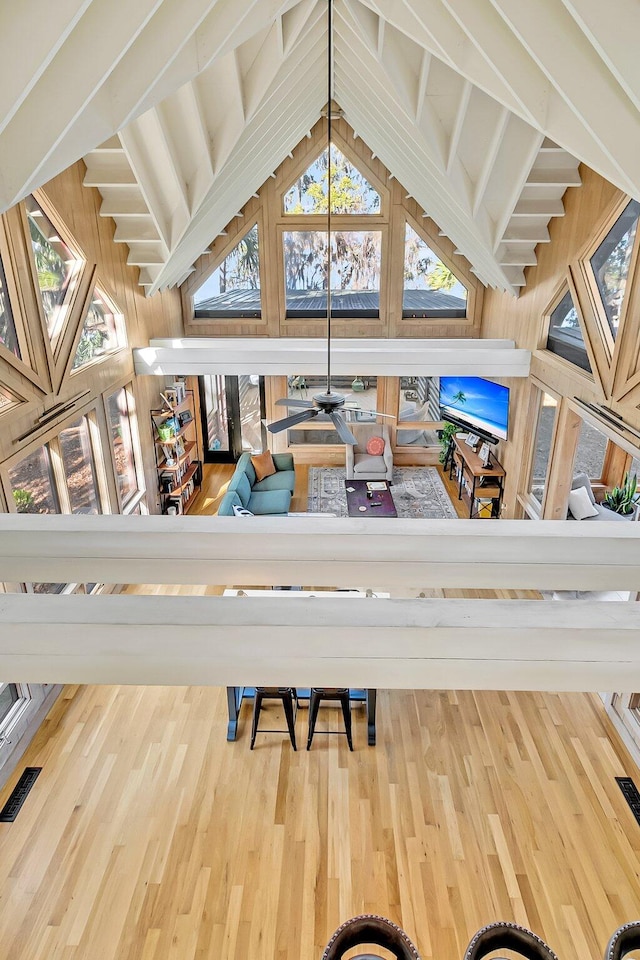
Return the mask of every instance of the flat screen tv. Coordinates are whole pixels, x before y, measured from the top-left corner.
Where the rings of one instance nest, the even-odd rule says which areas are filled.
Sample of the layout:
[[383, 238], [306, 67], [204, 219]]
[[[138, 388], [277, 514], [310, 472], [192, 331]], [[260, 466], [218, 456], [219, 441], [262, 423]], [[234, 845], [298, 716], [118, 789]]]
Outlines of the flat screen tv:
[[440, 377], [440, 385], [439, 400], [442, 419], [454, 419], [469, 427], [472, 431], [487, 434], [498, 439], [506, 440], [508, 427], [509, 389], [494, 382], [476, 377]]

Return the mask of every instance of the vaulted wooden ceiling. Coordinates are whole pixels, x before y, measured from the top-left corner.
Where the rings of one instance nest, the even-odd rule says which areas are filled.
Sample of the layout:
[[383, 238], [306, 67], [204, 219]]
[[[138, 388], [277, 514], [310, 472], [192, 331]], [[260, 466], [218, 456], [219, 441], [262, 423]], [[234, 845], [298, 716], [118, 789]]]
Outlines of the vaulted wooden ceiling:
[[[206, 247], [317, 121], [326, 100], [326, 0], [99, 0], [58, 0], [54, 16], [45, 0], [34, 0], [0, 9], [0, 49], [5, 70], [0, 93], [0, 205], [5, 209], [84, 155], [88, 182], [102, 190], [104, 215], [116, 219], [116, 240], [129, 244], [129, 261], [140, 266], [140, 281], [149, 292], [180, 282]], [[605, 17], [595, 0], [415, 0], [334, 0], [335, 96], [351, 126], [466, 256], [483, 282], [512, 292], [524, 284], [524, 266], [535, 262], [535, 246], [548, 239], [548, 219], [562, 214], [565, 187], [579, 184], [578, 161], [583, 161], [626, 192], [640, 199], [640, 68], [635, 48], [640, 25], [640, 7], [631, 0], [618, 0]]]

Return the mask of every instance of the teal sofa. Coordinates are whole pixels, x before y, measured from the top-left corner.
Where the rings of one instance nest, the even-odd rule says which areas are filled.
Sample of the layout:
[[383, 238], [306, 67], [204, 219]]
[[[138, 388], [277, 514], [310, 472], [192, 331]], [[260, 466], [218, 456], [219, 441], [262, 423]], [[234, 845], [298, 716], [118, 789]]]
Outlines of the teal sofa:
[[234, 516], [234, 506], [242, 506], [255, 515], [287, 515], [295, 486], [295, 477], [293, 457], [290, 453], [273, 454], [273, 460], [276, 467], [276, 473], [260, 481], [256, 481], [256, 475], [249, 453], [243, 453], [239, 459], [234, 473], [229, 483], [227, 491], [221, 501], [218, 511], [218, 516]]

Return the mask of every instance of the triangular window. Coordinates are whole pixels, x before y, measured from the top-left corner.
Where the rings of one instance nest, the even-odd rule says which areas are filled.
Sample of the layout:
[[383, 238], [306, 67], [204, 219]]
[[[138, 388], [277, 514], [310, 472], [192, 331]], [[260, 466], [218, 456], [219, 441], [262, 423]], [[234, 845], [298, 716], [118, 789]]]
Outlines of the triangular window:
[[[331, 168], [332, 214], [372, 215], [381, 213], [381, 200], [380, 195], [360, 172], [335, 145], [331, 143]], [[328, 146], [284, 195], [284, 214], [291, 215], [326, 214], [328, 205]]]
[[21, 360], [21, 356], [15, 324], [11, 307], [8, 296], [6, 279], [1, 259], [0, 262], [0, 344]]
[[403, 318], [427, 318], [431, 317], [460, 318], [466, 317], [467, 307], [467, 289], [456, 276], [439, 258], [411, 226], [407, 222], [405, 237], [404, 275], [403, 294]]
[[625, 296], [626, 284], [640, 210], [640, 203], [634, 200], [629, 203], [590, 260], [608, 323], [614, 340], [617, 334]]
[[588, 357], [578, 315], [570, 291], [567, 291], [558, 304], [551, 313], [546, 347], [550, 351], [576, 365], [591, 374], [592, 370]]
[[39, 289], [49, 337], [52, 342], [56, 340], [62, 329], [68, 313], [68, 306], [78, 277], [85, 261], [67, 245], [61, 238], [58, 231], [50, 221], [33, 196], [28, 196], [25, 202]]
[[125, 345], [124, 318], [112, 302], [99, 288], [95, 287], [83, 326], [72, 367], [72, 372], [100, 359]]
[[261, 318], [259, 242], [258, 227], [255, 223], [237, 245], [226, 257], [194, 294], [195, 318]]
[[21, 403], [21, 399], [6, 387], [0, 384], [0, 416]]

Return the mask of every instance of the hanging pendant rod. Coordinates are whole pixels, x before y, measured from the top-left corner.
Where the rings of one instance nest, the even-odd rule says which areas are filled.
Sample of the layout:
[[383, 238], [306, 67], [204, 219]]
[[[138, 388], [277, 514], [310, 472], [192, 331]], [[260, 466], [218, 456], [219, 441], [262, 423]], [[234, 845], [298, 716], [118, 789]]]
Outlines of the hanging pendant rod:
[[328, 28], [327, 51], [327, 126], [328, 148], [328, 193], [327, 200], [328, 204], [327, 217], [327, 386], [326, 391], [328, 396], [331, 392], [331, 216], [332, 194], [331, 159], [332, 127], [331, 107], [332, 99], [332, 0], [328, 0], [328, 11], [327, 20]]

